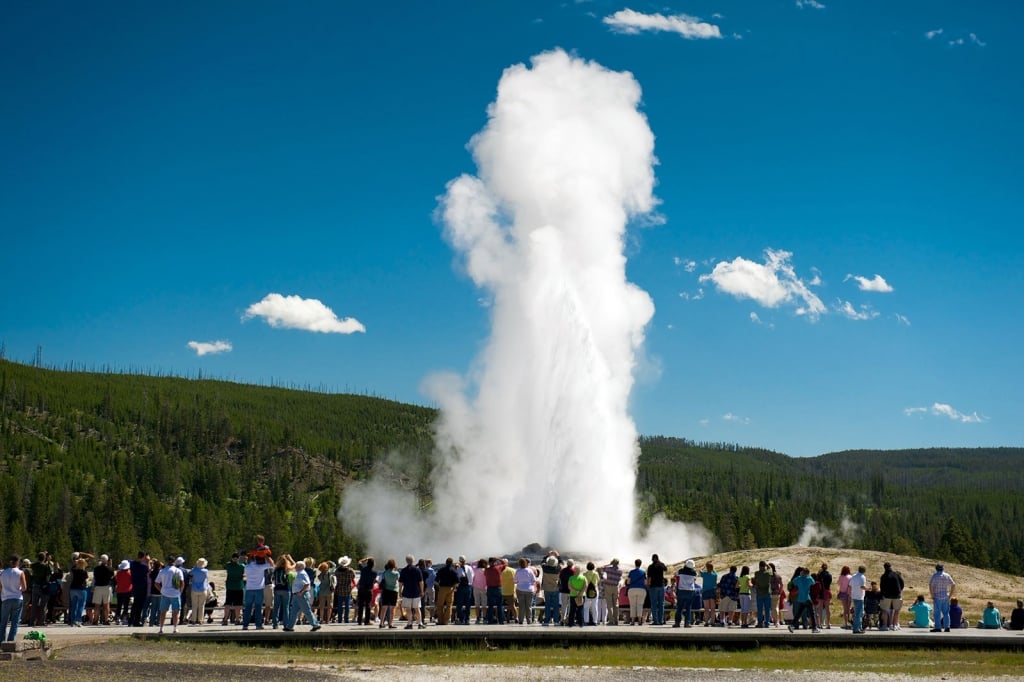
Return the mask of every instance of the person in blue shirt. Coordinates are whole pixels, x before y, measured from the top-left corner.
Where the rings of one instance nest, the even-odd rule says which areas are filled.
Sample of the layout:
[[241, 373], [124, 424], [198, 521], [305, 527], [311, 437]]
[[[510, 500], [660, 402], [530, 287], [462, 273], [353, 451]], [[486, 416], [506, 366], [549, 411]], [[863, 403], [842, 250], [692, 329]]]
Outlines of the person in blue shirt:
[[702, 588], [701, 593], [701, 598], [703, 602], [703, 621], [705, 626], [711, 626], [715, 620], [717, 588], [718, 588], [718, 576], [714, 569], [713, 563], [708, 561], [700, 574]]
[[983, 612], [981, 622], [978, 626], [983, 629], [1001, 629], [1001, 619], [999, 611], [990, 600]]
[[794, 604], [793, 623], [788, 628], [791, 633], [795, 631], [794, 625], [798, 626], [805, 616], [809, 615], [813, 634], [819, 632], [814, 610], [811, 589], [815, 582], [815, 578], [811, 576], [809, 568], [803, 567], [798, 575], [792, 579], [792, 585], [796, 588], [797, 594]]
[[925, 595], [919, 595], [914, 604], [909, 607], [908, 611], [914, 615], [914, 620], [909, 626], [915, 628], [931, 628], [931, 618], [932, 606], [925, 602]]
[[643, 604], [647, 594], [646, 579], [646, 573], [642, 568], [642, 559], [635, 559], [635, 567], [627, 575], [627, 590], [630, 606], [630, 625], [642, 625]]

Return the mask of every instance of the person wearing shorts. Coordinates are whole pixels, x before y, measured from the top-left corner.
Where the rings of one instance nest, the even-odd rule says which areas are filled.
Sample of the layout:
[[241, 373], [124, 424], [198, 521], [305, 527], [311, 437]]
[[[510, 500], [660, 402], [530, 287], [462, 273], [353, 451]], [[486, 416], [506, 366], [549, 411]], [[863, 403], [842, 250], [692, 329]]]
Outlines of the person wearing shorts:
[[399, 572], [399, 591], [401, 595], [402, 608], [410, 619], [404, 629], [413, 629], [415, 623], [421, 629], [425, 628], [422, 618], [421, 606], [425, 587], [425, 579], [421, 570], [417, 565], [414, 555], [406, 555], [406, 566]]
[[159, 632], [163, 634], [165, 618], [168, 610], [172, 612], [171, 621], [173, 632], [177, 632], [177, 628], [181, 607], [181, 591], [185, 581], [183, 572], [180, 567], [185, 562], [181, 557], [175, 558], [173, 556], [168, 558], [167, 564], [161, 569], [155, 581], [160, 590], [159, 623]]

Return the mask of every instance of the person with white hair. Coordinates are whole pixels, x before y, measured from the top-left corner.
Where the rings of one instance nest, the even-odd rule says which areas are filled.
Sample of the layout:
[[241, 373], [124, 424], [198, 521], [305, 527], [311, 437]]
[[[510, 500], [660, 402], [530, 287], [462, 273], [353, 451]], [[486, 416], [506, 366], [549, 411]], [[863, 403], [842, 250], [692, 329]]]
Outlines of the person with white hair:
[[402, 608], [408, 615], [409, 620], [404, 629], [413, 629], [414, 623], [421, 629], [425, 628], [422, 618], [421, 603], [425, 587], [425, 581], [422, 571], [416, 564], [415, 557], [411, 554], [406, 556], [406, 566], [400, 571], [398, 581]]
[[313, 612], [310, 602], [312, 591], [312, 582], [306, 570], [306, 562], [301, 560], [295, 563], [295, 576], [291, 584], [291, 604], [287, 616], [287, 621], [283, 631], [292, 633], [300, 610], [305, 616], [306, 620], [311, 626], [311, 632], [318, 631], [321, 627], [320, 623]]
[[94, 616], [102, 625], [110, 625], [110, 607], [112, 599], [112, 586], [114, 578], [114, 571], [110, 565], [108, 554], [102, 554], [99, 558], [98, 564], [93, 568], [93, 604], [99, 612]]
[[196, 562], [195, 566], [190, 570], [191, 580], [191, 613], [189, 621], [190, 625], [198, 625], [202, 623], [205, 611], [205, 607], [208, 596], [209, 575], [207, 565], [207, 559], [200, 557]]

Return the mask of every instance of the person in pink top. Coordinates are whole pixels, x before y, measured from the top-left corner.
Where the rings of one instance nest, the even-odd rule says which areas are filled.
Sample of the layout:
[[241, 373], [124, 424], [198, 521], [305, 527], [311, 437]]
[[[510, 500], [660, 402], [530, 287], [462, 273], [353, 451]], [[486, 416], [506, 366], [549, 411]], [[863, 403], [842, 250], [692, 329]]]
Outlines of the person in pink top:
[[476, 624], [480, 625], [483, 619], [484, 610], [487, 605], [487, 586], [485, 572], [484, 572], [487, 567], [487, 561], [481, 558], [477, 563], [477, 569], [473, 573], [472, 579], [473, 599], [473, 603], [476, 608]]

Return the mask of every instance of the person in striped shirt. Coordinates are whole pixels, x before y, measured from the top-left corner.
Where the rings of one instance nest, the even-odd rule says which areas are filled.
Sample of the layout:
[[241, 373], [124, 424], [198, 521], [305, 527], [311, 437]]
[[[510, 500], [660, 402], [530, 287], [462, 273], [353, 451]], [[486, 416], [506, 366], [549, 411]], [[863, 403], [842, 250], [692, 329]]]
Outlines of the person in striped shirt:
[[929, 590], [933, 602], [934, 620], [934, 627], [930, 632], [950, 631], [950, 619], [949, 614], [950, 600], [955, 590], [955, 582], [951, 576], [945, 572], [943, 564], [937, 564], [935, 573], [929, 581]]

